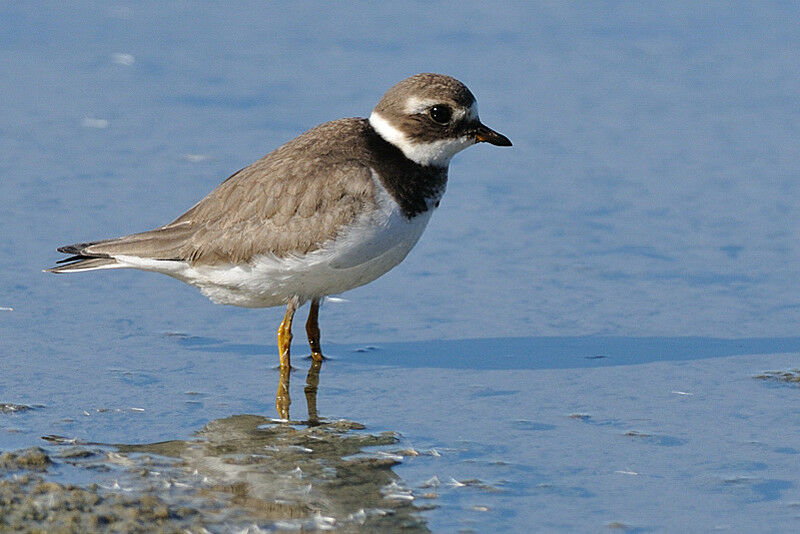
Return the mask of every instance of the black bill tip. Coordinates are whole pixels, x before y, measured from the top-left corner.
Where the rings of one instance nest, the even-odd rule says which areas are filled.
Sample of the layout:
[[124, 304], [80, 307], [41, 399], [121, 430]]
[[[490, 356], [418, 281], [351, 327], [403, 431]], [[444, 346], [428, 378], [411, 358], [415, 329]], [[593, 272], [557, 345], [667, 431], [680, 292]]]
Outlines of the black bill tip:
[[475, 132], [475, 137], [478, 142], [486, 142], [498, 146], [512, 146], [512, 142], [505, 136], [497, 132], [482, 124], [480, 124]]

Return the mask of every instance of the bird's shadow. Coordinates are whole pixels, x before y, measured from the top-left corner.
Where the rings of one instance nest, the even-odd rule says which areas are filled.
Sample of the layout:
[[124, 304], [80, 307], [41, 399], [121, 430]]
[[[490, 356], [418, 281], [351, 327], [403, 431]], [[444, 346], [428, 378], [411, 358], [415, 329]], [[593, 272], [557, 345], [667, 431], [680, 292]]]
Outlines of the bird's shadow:
[[[662, 361], [689, 361], [732, 356], [800, 352], [800, 337], [751, 338], [727, 339], [704, 337], [638, 337], [585, 336], [581, 337], [519, 337], [395, 342], [367, 348], [355, 345], [330, 345], [332, 354], [337, 354], [349, 364], [406, 368], [493, 370], [589, 368], [644, 364]], [[203, 336], [185, 336], [178, 341], [186, 349], [214, 353], [225, 353], [249, 356], [270, 357], [271, 349], [263, 345], [238, 343]], [[316, 394], [321, 366], [312, 364], [306, 379], [306, 397], [309, 403], [309, 421], [317, 420], [316, 409]], [[289, 393], [289, 373], [280, 373], [276, 406], [281, 419], [288, 419]]]
[[[419, 368], [493, 370], [586, 368], [643, 364], [661, 361], [688, 361], [732, 356], [800, 352], [800, 337], [744, 338], [680, 337], [628, 337], [594, 335], [590, 336], [477, 338], [469, 339], [442, 339], [381, 343], [378, 347], [370, 346], [327, 344], [333, 354], [346, 355], [349, 363], [408, 368]], [[272, 351], [264, 345], [236, 343], [209, 337], [187, 336], [180, 339], [179, 344], [189, 350], [236, 354], [243, 356], [267, 355]]]

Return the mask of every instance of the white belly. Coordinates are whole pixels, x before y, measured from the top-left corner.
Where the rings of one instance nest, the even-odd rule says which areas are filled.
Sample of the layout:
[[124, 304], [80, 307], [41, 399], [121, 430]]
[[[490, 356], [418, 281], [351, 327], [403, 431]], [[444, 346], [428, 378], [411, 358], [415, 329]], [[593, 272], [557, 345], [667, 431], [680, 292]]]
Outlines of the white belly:
[[214, 302], [245, 307], [266, 307], [282, 305], [295, 295], [302, 301], [340, 293], [371, 282], [401, 262], [416, 243], [427, 225], [433, 208], [409, 220], [403, 215], [399, 206], [377, 180], [378, 209], [359, 218], [345, 233], [322, 248], [301, 257], [277, 258], [271, 255], [260, 255], [247, 264], [235, 265], [194, 266], [183, 262], [159, 262], [153, 265], [143, 265], [140, 258], [117, 258], [133, 267], [150, 270], [157, 265], [158, 271], [172, 276], [197, 287]]

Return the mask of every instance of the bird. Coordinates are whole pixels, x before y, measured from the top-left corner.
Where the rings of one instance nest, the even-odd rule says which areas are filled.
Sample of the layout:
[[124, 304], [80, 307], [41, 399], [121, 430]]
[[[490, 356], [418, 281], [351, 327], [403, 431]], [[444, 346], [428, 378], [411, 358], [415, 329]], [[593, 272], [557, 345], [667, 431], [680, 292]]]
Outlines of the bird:
[[410, 76], [389, 88], [367, 118], [344, 118], [316, 126], [228, 177], [219, 186], [172, 222], [149, 231], [114, 238], [71, 244], [56, 249], [70, 255], [45, 272], [62, 274], [107, 269], [131, 268], [165, 274], [195, 287], [215, 303], [254, 308], [286, 306], [285, 314], [277, 331], [280, 368], [289, 370], [293, 319], [298, 308], [310, 300], [306, 331], [313, 361], [323, 361], [318, 320], [322, 299], [370, 283], [400, 263], [418, 241], [446, 190], [449, 162], [456, 153], [480, 141], [499, 146], [512, 146], [510, 139], [481, 123], [474, 94], [461, 82], [445, 74], [423, 73]]

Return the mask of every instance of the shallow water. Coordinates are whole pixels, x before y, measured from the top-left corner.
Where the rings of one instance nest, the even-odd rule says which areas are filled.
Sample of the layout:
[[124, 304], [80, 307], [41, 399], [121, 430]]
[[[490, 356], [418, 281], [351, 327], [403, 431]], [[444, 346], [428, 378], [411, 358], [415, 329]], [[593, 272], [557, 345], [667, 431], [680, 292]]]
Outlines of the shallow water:
[[[547, 530], [593, 531], [608, 526], [642, 530], [796, 530], [800, 507], [798, 389], [791, 383], [753, 377], [799, 368], [800, 270], [796, 87], [800, 81], [798, 12], [792, 6], [706, 5], [676, 1], [662, 7], [444, 3], [438, 9], [366, 4], [276, 6], [258, 3], [209, 6], [76, 2], [67, 7], [2, 4], [0, 14], [0, 325], [0, 451], [40, 445], [57, 460], [46, 475], [60, 482], [113, 484], [115, 474], [58, 461], [63, 445], [39, 439], [50, 434], [81, 442], [130, 445], [202, 439], [204, 429], [241, 416], [273, 418], [279, 377], [273, 336], [283, 311], [215, 307], [192, 289], [167, 278], [135, 272], [104, 272], [56, 278], [39, 272], [57, 259], [57, 245], [143, 230], [171, 220], [239, 168], [320, 121], [366, 114], [389, 85], [416, 71], [440, 71], [464, 80], [478, 97], [483, 121], [514, 140], [514, 149], [478, 146], [455, 157], [447, 196], [419, 244], [400, 268], [322, 308], [323, 347], [332, 358], [320, 370], [316, 402], [319, 417], [364, 425], [357, 435], [397, 434], [400, 442], [364, 453], [402, 457], [389, 475], [413, 497], [407, 518], [432, 531]], [[292, 425], [307, 430], [306, 374], [311, 362], [296, 357], [290, 387]]]
[[[396, 434], [399, 442], [364, 450], [369, 457], [390, 459], [400, 487], [424, 509], [416, 514], [433, 531], [504, 529], [522, 532], [532, 523], [544, 529], [593, 530], [617, 523], [633, 528], [661, 530], [726, 528], [735, 531], [759, 529], [765, 520], [778, 531], [796, 527], [800, 497], [796, 481], [800, 444], [795, 431], [800, 400], [797, 386], [755, 379], [762, 371], [796, 367], [800, 339], [602, 338], [529, 338], [381, 344], [374, 347], [330, 345], [331, 360], [322, 363], [316, 398], [307, 396], [307, 361], [297, 357], [290, 384], [292, 428], [308, 428], [310, 402], [325, 422], [345, 418], [365, 425], [364, 435]], [[252, 454], [256, 445], [225, 426], [232, 416], [281, 428], [288, 424], [271, 421], [279, 372], [266, 366], [271, 347], [243, 345], [210, 338], [159, 335], [139, 338], [114, 361], [98, 355], [84, 355], [82, 362], [94, 372], [84, 383], [69, 362], [30, 360], [26, 369], [0, 378], [0, 393], [35, 409], [0, 416], [0, 439], [5, 450], [39, 444], [51, 451], [60, 447], [39, 438], [50, 433], [80, 443], [130, 444], [192, 439], [229, 440], [224, 452], [232, 458]], [[111, 487], [120, 474], [85, 473], [57, 464], [50, 473], [58, 481], [99, 481]], [[215, 485], [243, 482], [269, 494], [254, 477], [239, 471], [216, 471]], [[307, 461], [325, 463], [330, 451], [305, 442]], [[122, 453], [141, 451], [181, 457], [166, 448], [120, 446]], [[196, 453], [189, 467], [219, 464], [220, 459]], [[291, 460], [267, 464], [288, 473], [299, 464]], [[350, 508], [344, 513], [325, 512], [345, 525], [347, 516], [360, 510]], [[363, 499], [361, 509], [383, 496], [373, 492], [373, 501]], [[208, 437], [208, 424], [223, 437]]]

